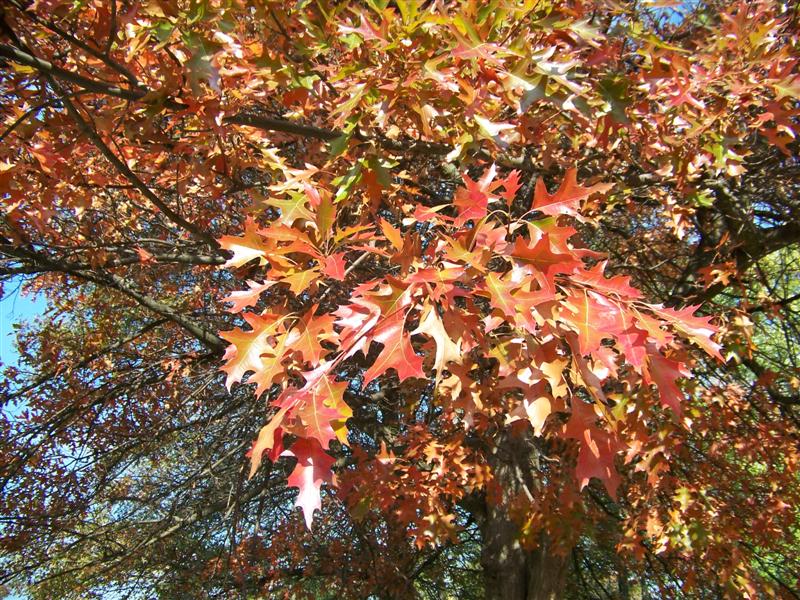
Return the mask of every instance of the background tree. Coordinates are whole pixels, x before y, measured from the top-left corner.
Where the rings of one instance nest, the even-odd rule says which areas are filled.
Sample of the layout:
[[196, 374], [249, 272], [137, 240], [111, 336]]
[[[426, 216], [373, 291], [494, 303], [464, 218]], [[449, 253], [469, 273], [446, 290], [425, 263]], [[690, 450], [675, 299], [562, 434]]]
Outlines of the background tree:
[[791, 2], [642, 2], [525, 0], [518, 2], [366, 2], [120, 1], [6, 0], [0, 22], [2, 282], [46, 297], [47, 313], [18, 331], [19, 365], [7, 367], [2, 389], [0, 583], [34, 597], [476, 597], [501, 598], [798, 597], [798, 282], [798, 13]]

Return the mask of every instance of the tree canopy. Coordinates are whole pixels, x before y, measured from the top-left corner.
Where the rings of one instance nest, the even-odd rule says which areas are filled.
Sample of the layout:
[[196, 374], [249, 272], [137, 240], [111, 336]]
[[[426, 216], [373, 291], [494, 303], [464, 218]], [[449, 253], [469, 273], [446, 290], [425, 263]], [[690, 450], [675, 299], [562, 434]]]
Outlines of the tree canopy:
[[797, 598], [800, 587], [800, 145], [800, 14], [794, 2], [776, 0], [492, 0], [488, 1], [6, 0], [0, 7], [0, 294], [35, 293], [48, 308], [15, 330], [19, 358], [6, 366], [0, 389], [0, 587], [33, 598], [688, 598]]

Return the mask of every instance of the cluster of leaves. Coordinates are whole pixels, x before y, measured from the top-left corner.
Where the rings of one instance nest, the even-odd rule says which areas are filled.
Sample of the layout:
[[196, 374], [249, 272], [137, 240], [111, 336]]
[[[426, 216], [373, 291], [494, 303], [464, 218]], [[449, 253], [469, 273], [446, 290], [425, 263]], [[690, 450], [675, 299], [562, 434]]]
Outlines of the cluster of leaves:
[[[689, 372], [675, 356], [680, 352], [679, 334], [721, 359], [709, 317], [693, 317], [694, 307], [679, 311], [644, 302], [625, 277], [605, 278], [603, 261], [587, 268], [584, 260], [603, 258], [595, 252], [573, 247], [574, 228], [558, 224], [560, 215], [577, 215], [580, 201], [605, 186], [580, 187], [572, 170], [554, 195], [539, 180], [527, 215], [541, 213], [544, 219], [513, 219], [508, 211], [520, 187], [518, 171], [499, 181], [492, 166], [477, 182], [466, 176], [454, 196], [455, 217], [445, 215], [445, 204], [430, 208], [407, 204], [411, 231], [403, 232], [383, 219], [365, 242], [354, 244], [366, 227], [334, 228], [339, 213], [330, 193], [305, 183], [305, 196], [290, 193], [291, 200], [271, 200], [281, 213], [269, 226], [257, 229], [251, 220], [244, 236], [221, 238], [220, 245], [234, 253], [227, 266], [238, 266], [257, 258], [270, 264], [265, 282], [250, 282], [250, 290], [230, 295], [235, 311], [257, 302], [260, 294], [282, 283], [294, 295], [256, 315], [245, 314], [250, 329], [226, 332], [228, 386], [250, 372], [258, 395], [279, 386], [274, 413], [252, 449], [252, 477], [266, 451], [273, 460], [282, 453], [298, 459], [288, 484], [299, 487], [298, 502], [310, 527], [314, 509], [320, 507], [320, 483], [333, 481], [332, 459], [324, 453], [332, 441], [347, 442], [346, 421], [353, 413], [343, 400], [347, 382], [339, 380], [346, 360], [357, 353], [374, 357], [356, 383], [366, 387], [392, 369], [400, 383], [410, 378], [434, 379], [433, 396], [443, 407], [442, 419], [462, 422], [468, 431], [487, 435], [492, 428], [524, 419], [541, 436], [550, 413], [571, 413], [560, 435], [580, 441], [575, 475], [583, 488], [592, 476], [602, 479], [613, 496], [619, 479], [613, 464], [616, 453], [626, 449], [628, 462], [638, 459], [638, 448], [648, 436], [646, 415], [637, 415], [638, 427], [619, 436], [620, 415], [636, 410], [636, 399], [652, 403], [648, 384], [656, 383], [661, 404], [680, 415], [682, 396], [676, 380]], [[350, 302], [329, 313], [312, 306], [303, 315], [290, 311], [290, 304], [323, 280], [341, 280], [345, 269], [334, 262], [355, 251], [385, 262], [384, 277], [360, 283], [349, 291]], [[461, 476], [457, 489], [473, 488], [469, 471]], [[611, 381], [620, 389], [610, 402], [604, 389]], [[423, 339], [419, 346], [427, 361], [415, 351], [412, 335]], [[337, 253], [326, 256], [323, 250], [330, 240]], [[427, 520], [427, 511], [402, 511]], [[287, 433], [295, 438], [289, 449], [283, 450]], [[370, 353], [372, 343], [382, 346], [377, 353]], [[492, 204], [506, 205], [491, 212]]]

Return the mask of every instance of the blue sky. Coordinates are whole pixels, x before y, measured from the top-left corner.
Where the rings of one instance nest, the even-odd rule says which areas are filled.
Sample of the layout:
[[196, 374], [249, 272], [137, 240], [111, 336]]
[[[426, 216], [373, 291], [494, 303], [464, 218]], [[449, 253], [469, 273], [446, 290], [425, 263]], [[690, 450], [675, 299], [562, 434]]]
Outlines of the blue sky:
[[15, 333], [14, 324], [24, 321], [30, 321], [43, 314], [46, 308], [45, 299], [41, 296], [33, 296], [29, 294], [24, 294], [19, 286], [9, 281], [5, 286], [6, 296], [0, 300], [0, 361], [5, 366], [16, 366], [18, 357], [15, 345]]
[[[6, 296], [0, 300], [0, 361], [4, 366], [16, 366], [18, 357], [15, 346], [15, 333], [14, 324], [24, 321], [30, 321], [43, 314], [46, 308], [46, 302], [42, 296], [34, 296], [22, 293], [21, 287], [13, 282], [8, 282], [3, 286]], [[24, 600], [25, 596], [14, 593], [6, 596], [6, 600]]]

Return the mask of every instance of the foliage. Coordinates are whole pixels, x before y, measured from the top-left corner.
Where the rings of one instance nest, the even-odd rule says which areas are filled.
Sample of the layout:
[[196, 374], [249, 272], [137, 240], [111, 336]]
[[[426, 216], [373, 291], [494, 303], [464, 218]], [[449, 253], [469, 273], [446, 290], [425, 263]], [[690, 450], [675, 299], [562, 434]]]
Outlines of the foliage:
[[47, 297], [48, 313], [18, 332], [19, 366], [8, 366], [2, 389], [0, 582], [35, 597], [403, 597], [517, 598], [794, 597], [800, 584], [798, 504], [798, 244], [800, 240], [798, 12], [790, 2], [556, 0], [343, 3], [224, 0], [7, 0], [0, 9], [0, 89], [4, 127], [0, 140], [0, 281]]

